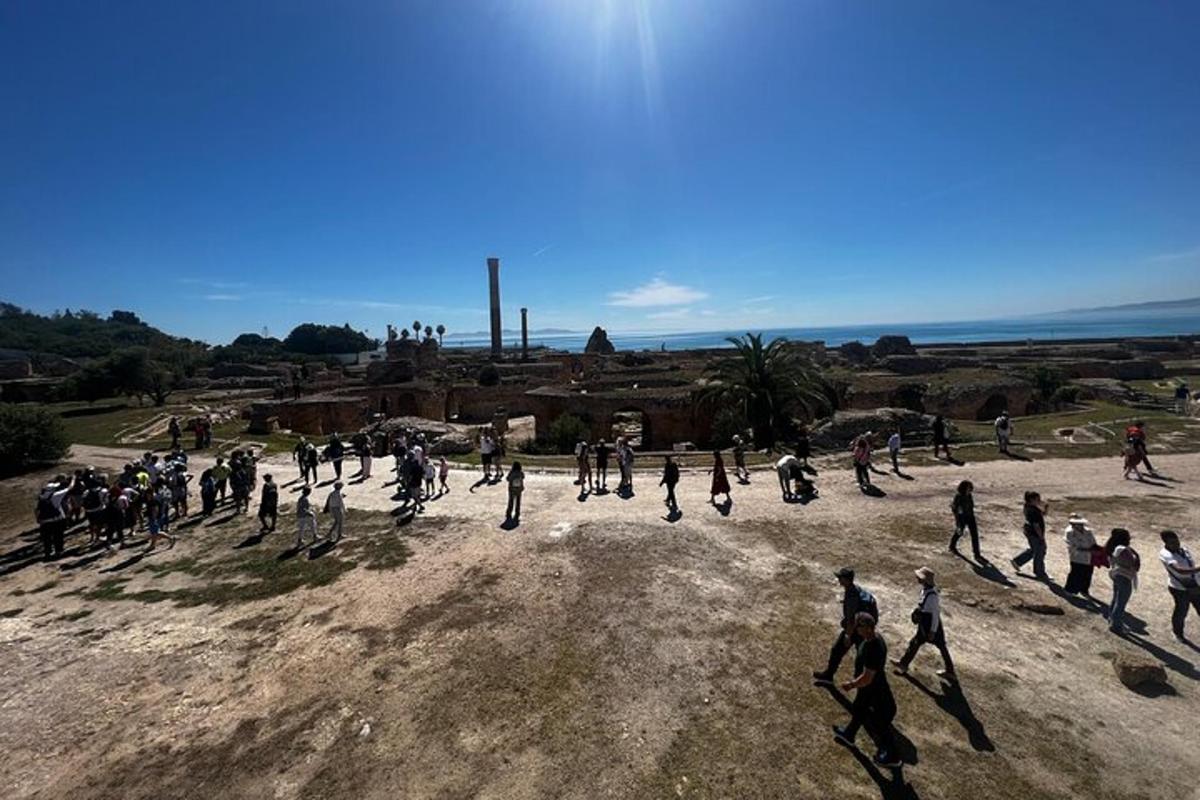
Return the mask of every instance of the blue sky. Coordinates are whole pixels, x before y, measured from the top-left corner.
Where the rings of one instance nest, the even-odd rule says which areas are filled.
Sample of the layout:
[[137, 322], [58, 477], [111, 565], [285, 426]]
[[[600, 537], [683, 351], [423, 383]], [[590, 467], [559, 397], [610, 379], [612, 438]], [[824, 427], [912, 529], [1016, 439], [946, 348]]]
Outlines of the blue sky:
[[216, 342], [265, 327], [279, 336], [301, 321], [348, 322], [382, 337], [386, 323], [443, 322], [451, 331], [486, 329], [486, 256], [500, 256], [506, 328], [527, 305], [533, 326], [629, 330], [769, 327], [966, 319], [1200, 294], [1200, 4], [1192, 2], [940, 2], [559, 0], [358, 2], [41, 2], [0, 3], [0, 297], [37, 310], [131, 308], [159, 327]]

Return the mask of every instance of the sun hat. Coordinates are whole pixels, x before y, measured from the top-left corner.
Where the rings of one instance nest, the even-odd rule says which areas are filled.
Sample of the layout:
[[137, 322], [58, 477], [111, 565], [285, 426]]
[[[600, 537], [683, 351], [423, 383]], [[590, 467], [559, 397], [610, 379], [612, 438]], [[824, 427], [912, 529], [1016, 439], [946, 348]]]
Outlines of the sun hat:
[[1072, 525], [1088, 525], [1090, 522], [1079, 513], [1072, 513], [1069, 517], [1068, 522]]
[[927, 567], [924, 566], [914, 571], [914, 573], [918, 579], [924, 583], [933, 584], [935, 580], [935, 575], [934, 571]]

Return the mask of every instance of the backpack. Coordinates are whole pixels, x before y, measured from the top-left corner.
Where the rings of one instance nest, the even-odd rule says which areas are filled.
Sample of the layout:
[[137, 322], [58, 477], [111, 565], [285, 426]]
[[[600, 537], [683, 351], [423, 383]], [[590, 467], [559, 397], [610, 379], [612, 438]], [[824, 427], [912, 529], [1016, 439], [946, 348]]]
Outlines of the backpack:
[[1006, 431], [1009, 427], [1009, 419], [1006, 417], [1001, 417], [997, 419], [996, 425], [997, 429], [1001, 431]]
[[55, 519], [59, 516], [59, 511], [55, 507], [51, 498], [51, 494], [47, 492], [40, 495], [37, 502], [36, 511], [36, 516], [39, 521], [43, 521]]

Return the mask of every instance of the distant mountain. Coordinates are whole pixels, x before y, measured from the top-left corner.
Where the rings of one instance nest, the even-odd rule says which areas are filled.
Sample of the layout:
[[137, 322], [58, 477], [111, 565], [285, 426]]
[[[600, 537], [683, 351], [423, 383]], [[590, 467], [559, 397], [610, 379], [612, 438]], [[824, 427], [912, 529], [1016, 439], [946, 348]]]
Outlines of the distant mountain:
[[[552, 328], [541, 328], [539, 329], [531, 329], [528, 335], [535, 336], [579, 334], [583, 332], [568, 329]], [[445, 339], [466, 338], [485, 338], [490, 337], [490, 331], [478, 331], [474, 332], [456, 332], [446, 334]], [[520, 330], [502, 329], [502, 337], [515, 336], [520, 336]]]
[[1109, 306], [1073, 309], [1029, 315], [1034, 318], [1087, 317], [1174, 316], [1187, 316], [1200, 314], [1200, 296], [1185, 299], [1143, 302]]

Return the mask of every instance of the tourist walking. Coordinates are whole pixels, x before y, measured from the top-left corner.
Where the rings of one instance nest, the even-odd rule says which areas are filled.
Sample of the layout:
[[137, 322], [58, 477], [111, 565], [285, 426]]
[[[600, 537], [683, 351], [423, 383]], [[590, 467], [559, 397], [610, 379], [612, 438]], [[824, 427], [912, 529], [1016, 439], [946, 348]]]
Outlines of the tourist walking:
[[177, 416], [171, 416], [168, 425], [168, 431], [172, 441], [171, 445], [172, 449], [178, 448], [182, 434], [182, 430]]
[[871, 432], [856, 437], [852, 446], [852, 456], [855, 472], [856, 480], [860, 489], [865, 491], [871, 486], [870, 473], [871, 451]]
[[1006, 409], [996, 419], [994, 423], [995, 432], [999, 453], [1009, 455], [1009, 448], [1010, 438], [1013, 432], [1014, 427]]
[[176, 463], [173, 469], [168, 472], [170, 487], [172, 491], [172, 503], [175, 509], [177, 519], [185, 518], [188, 514], [189, 483], [193, 477], [187, 472], [186, 466], [182, 463]]
[[334, 471], [335, 480], [340, 481], [342, 477], [342, 471], [343, 461], [345, 454], [345, 448], [338, 434], [334, 432], [329, 439], [326, 447], [323, 452], [323, 457], [326, 462], [332, 463]]
[[324, 513], [331, 515], [331, 524], [327, 536], [329, 541], [335, 543], [339, 541], [343, 534], [345, 515], [345, 510], [344, 498], [341, 492], [344, 485], [341, 481], [336, 481], [331, 492], [327, 496], [324, 507]]
[[871, 592], [855, 583], [855, 571], [849, 567], [843, 567], [835, 573], [838, 583], [842, 590], [842, 606], [841, 629], [831, 647], [826, 669], [812, 672], [815, 683], [819, 685], [833, 685], [833, 679], [846, 652], [862, 642], [856, 620], [859, 613], [868, 613], [873, 619], [878, 620], [878, 607], [875, 599]]
[[44, 560], [62, 557], [65, 545], [65, 533], [69, 522], [62, 506], [71, 488], [71, 484], [66, 482], [65, 477], [60, 476], [57, 480], [46, 485], [39, 494], [34, 514], [39, 527], [39, 535], [43, 548]]
[[606, 443], [604, 439], [600, 439], [595, 447], [596, 465], [596, 469], [595, 482], [599, 493], [607, 493], [607, 472], [609, 460], [612, 453], [610, 448]]
[[519, 522], [521, 511], [521, 500], [524, 488], [525, 476], [520, 462], [514, 460], [506, 478], [508, 486], [508, 499], [506, 511], [506, 522]]
[[[159, 541], [164, 538], [169, 541], [169, 546], [173, 547], [175, 543], [174, 537], [164, 531], [164, 496], [156, 490], [151, 490], [145, 497], [146, 516], [148, 531], [148, 544], [147, 551], [154, 550]], [[168, 498], [166, 511], [169, 513], [169, 499]], [[169, 498], [169, 493], [165, 496]]]
[[735, 465], [735, 476], [738, 481], [745, 484], [750, 483], [750, 475], [746, 463], [746, 449], [742, 438], [739, 434], [732, 437], [733, 444], [732, 448]]
[[1176, 414], [1187, 415], [1189, 411], [1189, 403], [1190, 393], [1186, 382], [1181, 381], [1177, 386], [1174, 393]]
[[978, 528], [974, 508], [973, 483], [968, 480], [960, 481], [951, 504], [955, 527], [948, 548], [951, 552], [957, 553], [957, 546], [960, 539], [965, 532], [969, 532], [971, 541], [973, 556], [978, 561], [985, 561], [980, 550]]
[[211, 516], [215, 512], [217, 500], [217, 494], [216, 483], [212, 473], [212, 467], [203, 471], [200, 478], [200, 495], [202, 506], [201, 514], [205, 517]]
[[1068, 520], [1068, 525], [1064, 533], [1064, 539], [1067, 545], [1070, 564], [1070, 569], [1064, 588], [1067, 593], [1073, 595], [1079, 594], [1091, 599], [1090, 588], [1095, 566], [1094, 560], [1096, 552], [1103, 550], [1096, 542], [1094, 534], [1088, 526], [1088, 521], [1080, 515], [1073, 513]]
[[666, 497], [664, 502], [671, 513], [677, 513], [679, 509], [675, 493], [675, 489], [680, 479], [680, 471], [672, 456], [665, 456], [663, 473], [659, 486], [666, 486]]
[[903, 656], [893, 660], [899, 674], [903, 675], [907, 674], [909, 666], [922, 646], [927, 643], [936, 647], [942, 657], [944, 668], [935, 674], [948, 680], [955, 680], [954, 666], [946, 644], [944, 630], [941, 619], [940, 594], [935, 584], [935, 574], [929, 567], [923, 567], [915, 571], [916, 578], [921, 587], [921, 591], [917, 604], [912, 613], [912, 621], [918, 627]]
[[936, 460], [940, 450], [944, 450], [946, 459], [952, 461], [949, 444], [949, 440], [946, 423], [942, 415], [938, 414], [935, 418], [932, 427], [933, 455]]
[[309, 442], [306, 447], [304, 455], [308, 474], [314, 484], [319, 483], [318, 467], [320, 462], [320, 457], [315, 443]]
[[892, 432], [887, 441], [887, 446], [894, 473], [900, 474], [900, 469], [898, 460], [902, 449], [901, 431], [897, 428]]
[[710, 489], [710, 504], [716, 505], [716, 495], [725, 494], [727, 504], [732, 504], [730, 493], [731, 488], [724, 464], [722, 455], [719, 450], [714, 450], [713, 455], [714, 462], [713, 467], [710, 471], [712, 478]]
[[1189, 550], [1182, 546], [1178, 534], [1171, 530], [1163, 530], [1160, 535], [1164, 546], [1158, 555], [1168, 574], [1168, 588], [1173, 600], [1173, 610], [1171, 620], [1173, 635], [1179, 642], [1186, 642], [1185, 631], [1185, 624], [1189, 606], [1200, 616], [1200, 570]]
[[260, 496], [260, 503], [257, 515], [261, 526], [261, 533], [273, 532], [276, 528], [278, 511], [278, 486], [274, 483], [272, 474], [265, 474], [262, 490]]
[[302, 489], [296, 505], [297, 525], [296, 549], [302, 549], [306, 535], [310, 535], [314, 544], [317, 539], [316, 513], [310, 498], [312, 490], [311, 486], [305, 485]]
[[808, 428], [804, 423], [800, 423], [796, 434], [795, 453], [796, 457], [802, 462], [802, 466], [807, 470], [809, 467], [809, 460], [811, 456], [811, 446]]
[[439, 493], [447, 493], [451, 490], [448, 485], [449, 465], [444, 455], [439, 458], [438, 468], [439, 488]]
[[299, 469], [299, 477], [306, 485], [308, 482], [307, 453], [308, 443], [306, 438], [302, 436], [292, 451], [293, 462], [297, 464]]
[[1111, 632], [1119, 634], [1124, 632], [1123, 618], [1126, 606], [1137, 586], [1137, 576], [1140, 569], [1140, 555], [1131, 547], [1131, 536], [1128, 530], [1114, 527], [1104, 547], [1110, 565], [1109, 573], [1113, 586], [1113, 596], [1110, 606], [1105, 613]]
[[236, 513], [248, 513], [250, 501], [250, 487], [249, 476], [246, 469], [241, 460], [237, 459], [230, 471], [229, 480]]
[[868, 612], [859, 612], [853, 621], [860, 643], [857, 647], [855, 662], [855, 678], [840, 685], [843, 691], [856, 691], [850, 707], [851, 719], [844, 727], [833, 726], [835, 740], [847, 747], [853, 748], [858, 731], [864, 727], [875, 742], [877, 750], [874, 760], [880, 767], [897, 768], [903, 765], [895, 751], [892, 725], [897, 709], [885, 672], [887, 661], [887, 647], [883, 638], [876, 631], [876, 619]]
[[1144, 463], [1148, 472], [1153, 476], [1157, 474], [1148, 457], [1147, 433], [1144, 421], [1138, 420], [1126, 429], [1126, 441], [1128, 446], [1132, 448], [1137, 457], [1137, 462]]
[[1043, 503], [1039, 493], [1034, 491], [1025, 491], [1023, 511], [1024, 519], [1023, 530], [1028, 547], [1011, 560], [1013, 566], [1019, 573], [1021, 566], [1033, 560], [1034, 575], [1043, 580], [1049, 580], [1045, 570], [1046, 540], [1046, 529], [1045, 516], [1048, 506]]
[[590, 445], [586, 440], [582, 440], [576, 444], [575, 455], [577, 463], [577, 479], [576, 483], [580, 486], [580, 493], [583, 494], [585, 490], [589, 492], [593, 490], [592, 473], [590, 463]]

